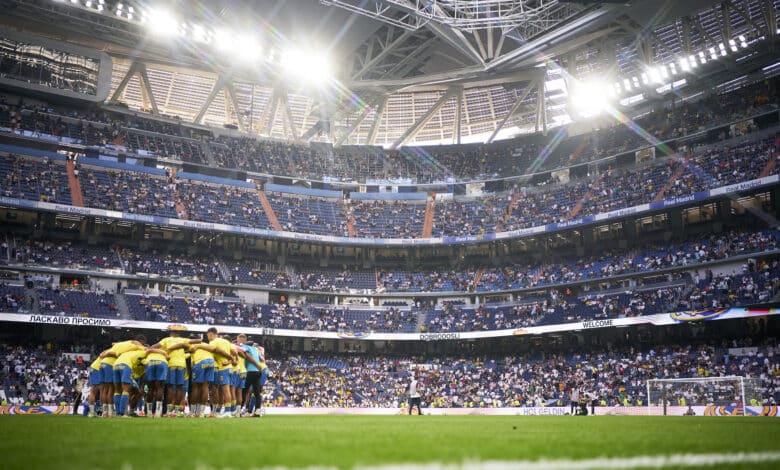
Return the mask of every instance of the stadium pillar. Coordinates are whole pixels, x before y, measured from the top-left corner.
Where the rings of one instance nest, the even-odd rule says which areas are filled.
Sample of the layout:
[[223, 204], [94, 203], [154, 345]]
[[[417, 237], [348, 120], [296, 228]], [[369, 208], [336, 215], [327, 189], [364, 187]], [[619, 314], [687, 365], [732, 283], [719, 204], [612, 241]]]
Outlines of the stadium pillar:
[[718, 213], [719, 219], [723, 222], [728, 224], [733, 218], [732, 207], [731, 200], [727, 199], [718, 202]]
[[637, 237], [637, 223], [635, 219], [627, 219], [622, 222], [623, 234], [623, 240], [635, 240]]
[[777, 187], [772, 190], [770, 198], [771, 204], [774, 209], [774, 213], [775, 217], [780, 218], [780, 188]]
[[670, 222], [669, 225], [671, 231], [679, 233], [680, 230], [683, 229], [682, 210], [678, 208], [672, 209], [669, 213], [669, 218]]

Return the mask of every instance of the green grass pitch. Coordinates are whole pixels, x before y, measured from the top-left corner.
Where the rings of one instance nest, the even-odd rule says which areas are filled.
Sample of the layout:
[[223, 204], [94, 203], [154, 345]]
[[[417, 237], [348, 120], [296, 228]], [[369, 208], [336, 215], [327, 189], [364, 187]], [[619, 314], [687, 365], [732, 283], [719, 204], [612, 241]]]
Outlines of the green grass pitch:
[[[359, 465], [384, 465], [402, 463], [455, 463], [479, 461], [523, 461], [545, 459], [586, 459], [600, 457], [654, 456], [687, 453], [716, 453], [780, 451], [780, 420], [772, 418], [738, 417], [664, 417], [612, 416], [586, 417], [558, 416], [501, 417], [473, 416], [272, 416], [249, 419], [188, 419], [180, 418], [90, 419], [78, 416], [1, 416], [0, 422], [0, 467], [8, 469], [202, 469], [321, 466], [347, 468]], [[777, 468], [778, 461], [762, 465], [752, 464], [744, 468]]]

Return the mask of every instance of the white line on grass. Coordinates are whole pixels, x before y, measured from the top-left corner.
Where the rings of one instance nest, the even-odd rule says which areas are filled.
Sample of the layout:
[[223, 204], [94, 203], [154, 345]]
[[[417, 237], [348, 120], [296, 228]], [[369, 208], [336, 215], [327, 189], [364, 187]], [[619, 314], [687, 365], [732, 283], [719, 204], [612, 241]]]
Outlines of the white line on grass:
[[665, 456], [643, 456], [620, 458], [611, 458], [605, 457], [592, 459], [578, 460], [499, 461], [475, 462], [466, 462], [458, 464], [410, 464], [384, 465], [369, 467], [356, 467], [360, 470], [506, 470], [514, 469], [553, 470], [621, 469], [661, 468], [670, 466], [681, 467], [695, 467], [712, 466], [728, 464], [764, 463], [780, 461], [780, 452], [758, 452], [754, 453], [704, 454], [676, 454]]
[[[513, 470], [517, 469], [548, 470], [628, 469], [661, 468], [670, 466], [679, 467], [709, 467], [728, 464], [756, 464], [780, 461], [780, 452], [770, 452], [704, 454], [681, 454], [628, 457], [604, 457], [580, 460], [563, 459], [559, 460], [515, 461], [468, 461], [461, 463], [413, 463], [367, 466], [356, 466], [353, 470]], [[252, 467], [247, 470], [289, 470], [289, 467], [276, 466], [274, 467]], [[228, 470], [208, 465], [197, 464], [194, 470]], [[305, 470], [335, 470], [335, 467], [317, 466], [319, 467], [309, 467]], [[122, 470], [133, 470], [124, 466]]]

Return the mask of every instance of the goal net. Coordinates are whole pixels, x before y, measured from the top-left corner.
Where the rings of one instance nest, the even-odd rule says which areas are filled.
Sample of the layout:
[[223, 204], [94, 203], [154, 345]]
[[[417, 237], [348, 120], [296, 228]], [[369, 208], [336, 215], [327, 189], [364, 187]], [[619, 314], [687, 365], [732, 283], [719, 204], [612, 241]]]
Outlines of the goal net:
[[[722, 377], [665, 379], [652, 379], [647, 381], [647, 392], [648, 406], [662, 407], [664, 414], [684, 414], [688, 408], [696, 407], [701, 413], [705, 410], [709, 412], [717, 408], [720, 412], [712, 414], [745, 415], [745, 406], [760, 406], [762, 402], [759, 379], [737, 376]], [[673, 407], [675, 412], [670, 412]]]

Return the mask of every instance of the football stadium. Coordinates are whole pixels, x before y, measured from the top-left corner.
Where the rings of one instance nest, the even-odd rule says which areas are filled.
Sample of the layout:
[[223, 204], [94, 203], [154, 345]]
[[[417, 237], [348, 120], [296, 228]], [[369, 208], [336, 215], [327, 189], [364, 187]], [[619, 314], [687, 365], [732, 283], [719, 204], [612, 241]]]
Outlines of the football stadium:
[[0, 469], [198, 469], [487, 469], [780, 468], [780, 51], [779, 0], [0, 0]]

